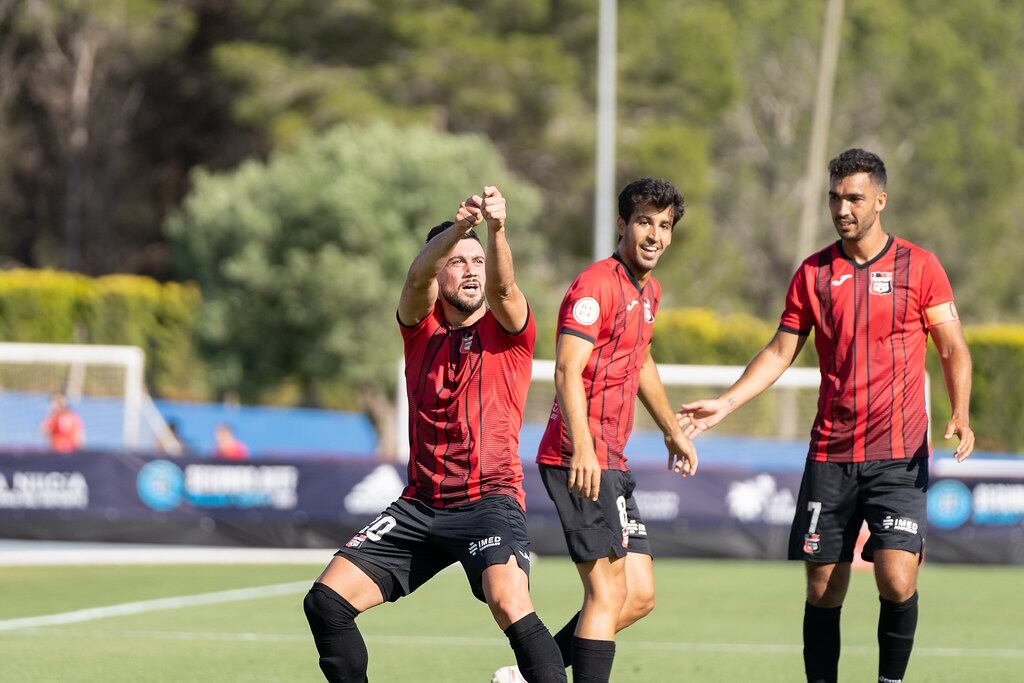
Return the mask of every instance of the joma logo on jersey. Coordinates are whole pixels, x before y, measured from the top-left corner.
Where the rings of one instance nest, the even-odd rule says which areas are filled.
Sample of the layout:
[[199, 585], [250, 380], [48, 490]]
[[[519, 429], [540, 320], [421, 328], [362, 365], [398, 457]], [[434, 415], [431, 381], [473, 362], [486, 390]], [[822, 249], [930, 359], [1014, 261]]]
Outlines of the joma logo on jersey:
[[469, 552], [471, 556], [475, 556], [479, 552], [487, 548], [494, 547], [500, 545], [502, 538], [501, 536], [491, 536], [469, 543]]
[[890, 294], [892, 291], [892, 272], [870, 272], [871, 292], [879, 295]]
[[887, 514], [882, 521], [882, 528], [885, 530], [893, 530], [911, 534], [917, 534], [919, 529], [919, 525], [915, 520], [904, 518], [895, 518]]

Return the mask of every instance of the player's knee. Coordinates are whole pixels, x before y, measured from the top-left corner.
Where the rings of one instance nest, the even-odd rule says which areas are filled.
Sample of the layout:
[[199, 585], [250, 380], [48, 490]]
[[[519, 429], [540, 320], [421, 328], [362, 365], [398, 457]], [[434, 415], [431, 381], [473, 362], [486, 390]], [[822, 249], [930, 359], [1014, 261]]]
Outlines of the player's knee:
[[487, 602], [498, 623], [514, 623], [526, 615], [534, 611], [528, 590], [508, 587], [504, 587], [489, 593]]
[[902, 603], [910, 599], [917, 590], [915, 581], [909, 580], [878, 580], [878, 587], [880, 596], [886, 600], [895, 603]]
[[585, 602], [589, 603], [591, 607], [606, 611], [618, 613], [622, 610], [626, 603], [628, 595], [624, 582], [609, 581], [593, 584], [585, 597]]
[[645, 617], [653, 611], [655, 606], [655, 596], [653, 590], [644, 590], [642, 591], [630, 591], [627, 603], [627, 607], [635, 619], [639, 619]]
[[308, 622], [315, 639], [320, 639], [334, 632], [350, 629], [354, 626], [354, 619], [359, 613], [352, 605], [330, 588], [317, 582], [307, 593], [303, 601], [303, 608]]

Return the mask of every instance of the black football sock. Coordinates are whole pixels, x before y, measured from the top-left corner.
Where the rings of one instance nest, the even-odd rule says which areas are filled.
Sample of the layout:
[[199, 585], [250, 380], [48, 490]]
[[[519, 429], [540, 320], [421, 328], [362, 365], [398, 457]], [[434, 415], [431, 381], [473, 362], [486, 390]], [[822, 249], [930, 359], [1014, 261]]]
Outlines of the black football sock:
[[911, 598], [901, 603], [894, 603], [880, 597], [880, 610], [877, 635], [879, 646], [879, 664], [878, 668], [879, 680], [891, 683], [898, 683], [902, 681], [907, 668], [913, 645], [918, 618], [918, 595], [916, 591]]
[[580, 612], [577, 612], [562, 628], [558, 633], [554, 635], [554, 639], [559, 648], [562, 657], [563, 665], [567, 667], [571, 666], [572, 661], [571, 657], [573, 637], [580, 617]]
[[803, 653], [806, 677], [809, 683], [835, 683], [837, 679], [840, 654], [840, 620], [841, 606], [832, 608], [819, 608], [806, 603], [803, 624]]
[[573, 678], [574, 683], [607, 683], [610, 677], [615, 653], [615, 641], [594, 640], [574, 637], [572, 647], [572, 656]]
[[326, 585], [315, 583], [304, 599], [303, 606], [320, 657], [319, 664], [324, 675], [330, 683], [366, 683], [368, 656], [364, 641], [354, 621], [359, 612], [345, 599]]
[[565, 682], [567, 678], [558, 648], [550, 633], [536, 614], [532, 612], [509, 626], [504, 631], [514, 652], [520, 672], [529, 683], [548, 683]]

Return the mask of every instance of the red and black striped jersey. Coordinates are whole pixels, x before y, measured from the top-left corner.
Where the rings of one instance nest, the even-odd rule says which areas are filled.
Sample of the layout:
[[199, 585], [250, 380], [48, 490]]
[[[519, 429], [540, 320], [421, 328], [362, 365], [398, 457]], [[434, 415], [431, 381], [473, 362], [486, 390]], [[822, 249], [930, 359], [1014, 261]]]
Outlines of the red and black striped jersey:
[[[601, 469], [628, 470], [623, 452], [632, 429], [641, 368], [652, 338], [653, 324], [660, 300], [660, 284], [651, 276], [642, 287], [616, 254], [590, 266], [579, 275], [569, 288], [561, 305], [558, 321], [558, 335], [571, 334], [592, 342], [594, 347], [582, 376], [587, 401], [588, 419]], [[571, 440], [556, 397], [547, 426], [539, 447], [537, 462], [541, 464], [569, 467], [573, 452]]]
[[453, 328], [445, 319], [440, 301], [427, 317], [415, 326], [401, 326], [405, 349], [405, 376], [409, 406], [410, 456], [408, 466], [408, 485], [401, 496], [445, 509], [492, 495], [505, 494], [514, 497], [525, 510], [525, 497], [522, 486], [523, 473], [518, 448], [523, 412], [532, 372], [532, 356], [537, 332], [531, 311], [522, 330], [507, 333], [489, 310], [473, 325]]
[[902, 239], [890, 237], [881, 253], [864, 264], [857, 264], [843, 252], [841, 240], [805, 260], [792, 278], [779, 329], [804, 336], [814, 329], [821, 376], [817, 415], [812, 430], [808, 459], [833, 462], [856, 462], [906, 458], [927, 455], [927, 422], [924, 381], [928, 326], [925, 309], [954, 300], [947, 275], [935, 255]]

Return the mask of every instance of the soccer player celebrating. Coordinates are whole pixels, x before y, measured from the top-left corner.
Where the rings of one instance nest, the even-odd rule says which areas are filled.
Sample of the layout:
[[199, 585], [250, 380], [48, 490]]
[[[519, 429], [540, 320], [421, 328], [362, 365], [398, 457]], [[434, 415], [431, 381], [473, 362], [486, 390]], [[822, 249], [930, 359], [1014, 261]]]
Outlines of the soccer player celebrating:
[[878, 681], [892, 683], [902, 680], [909, 661], [918, 617], [917, 573], [924, 546], [929, 451], [924, 389], [926, 340], [930, 333], [939, 351], [952, 413], [944, 438], [959, 437], [954, 455], [959, 462], [970, 456], [976, 440], [968, 422], [972, 366], [947, 277], [935, 255], [882, 231], [881, 214], [887, 203], [885, 165], [876, 154], [852, 148], [830, 161], [829, 209], [840, 240], [804, 260], [792, 279], [778, 333], [750, 362], [740, 379], [718, 398], [683, 405], [678, 418], [688, 437], [710, 428], [775, 382], [796, 358], [813, 328], [822, 378], [817, 412], [790, 538], [789, 558], [806, 562], [807, 594], [803, 625], [805, 671], [808, 681], [836, 681], [840, 651], [840, 610], [847, 591], [854, 546], [864, 520], [871, 533], [861, 556], [872, 562], [880, 596]]
[[651, 273], [672, 240], [674, 227], [684, 213], [683, 197], [669, 181], [643, 177], [628, 184], [618, 196], [618, 247], [613, 255], [590, 266], [575, 279], [563, 300], [558, 317], [555, 379], [557, 395], [537, 457], [543, 482], [557, 509], [572, 560], [576, 565], [584, 587], [583, 608], [555, 635], [566, 666], [572, 665], [574, 681], [608, 681], [613, 665], [615, 633], [650, 613], [655, 602], [652, 558], [646, 529], [632, 493], [636, 484], [623, 454], [632, 426], [637, 395], [665, 435], [669, 468], [685, 476], [696, 473], [697, 453], [677, 423], [650, 352], [653, 324], [659, 305], [660, 285]]
[[[454, 220], [431, 229], [425, 247], [411, 264], [396, 313], [405, 345], [406, 383], [410, 406], [410, 450], [408, 484], [401, 497], [342, 547], [307, 594], [303, 605], [320, 656], [319, 664], [328, 681], [367, 681], [367, 650], [354, 620], [360, 612], [409, 594], [455, 560], [462, 563], [475, 596], [488, 604], [494, 619], [507, 635], [526, 681], [566, 681], [558, 647], [534, 611], [528, 591], [529, 556], [518, 440], [531, 371], [536, 326], [527, 301], [515, 282], [512, 257], [505, 234], [506, 202], [496, 187], [485, 187], [482, 196], [474, 195], [460, 204]], [[486, 220], [489, 238], [486, 254], [472, 227]]]

